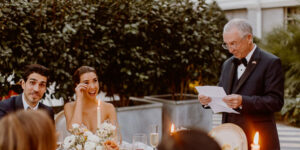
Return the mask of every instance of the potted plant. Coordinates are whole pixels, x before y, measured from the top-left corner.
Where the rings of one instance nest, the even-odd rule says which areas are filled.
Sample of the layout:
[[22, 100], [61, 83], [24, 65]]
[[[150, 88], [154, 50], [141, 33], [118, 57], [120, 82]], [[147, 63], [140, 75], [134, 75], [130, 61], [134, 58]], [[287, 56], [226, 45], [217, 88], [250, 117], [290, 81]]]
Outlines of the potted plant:
[[171, 15], [174, 20], [170, 21], [172, 23], [169, 33], [165, 32], [165, 41], [163, 42], [166, 48], [164, 50], [161, 54], [159, 66], [164, 72], [157, 80], [164, 89], [159, 92], [161, 93], [166, 92], [170, 94], [147, 96], [144, 98], [164, 103], [163, 117], [164, 131], [168, 131], [172, 123], [178, 126], [191, 127], [191, 126], [201, 128], [208, 131], [211, 127], [211, 116], [212, 114], [210, 110], [204, 110], [198, 101], [193, 88], [189, 86], [192, 83], [197, 82], [201, 85], [206, 84], [216, 84], [218, 80], [219, 72], [222, 62], [227, 58], [228, 53], [221, 48], [222, 41], [222, 34], [223, 26], [227, 21], [224, 15], [216, 3], [208, 4], [201, 2], [196, 5], [189, 1], [184, 1], [177, 5], [176, 9], [169, 9]]

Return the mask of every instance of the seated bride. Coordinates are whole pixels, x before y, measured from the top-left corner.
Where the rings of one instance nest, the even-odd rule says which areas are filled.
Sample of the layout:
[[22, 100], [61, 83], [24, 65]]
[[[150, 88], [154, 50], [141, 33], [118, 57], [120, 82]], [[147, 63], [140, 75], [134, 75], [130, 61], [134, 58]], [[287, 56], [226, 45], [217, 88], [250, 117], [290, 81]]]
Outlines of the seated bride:
[[[98, 77], [94, 68], [87, 66], [82, 66], [76, 70], [73, 76], [73, 80], [75, 87], [76, 96], [76, 100], [72, 102], [67, 103], [64, 107], [64, 111], [66, 119], [67, 128], [68, 130], [72, 129], [72, 124], [77, 124], [85, 126], [89, 130], [94, 133], [96, 132], [97, 128], [97, 113], [98, 99], [96, 97], [99, 91], [99, 86]], [[116, 114], [115, 107], [111, 104], [100, 100], [101, 122], [107, 121], [113, 124], [118, 127]]]

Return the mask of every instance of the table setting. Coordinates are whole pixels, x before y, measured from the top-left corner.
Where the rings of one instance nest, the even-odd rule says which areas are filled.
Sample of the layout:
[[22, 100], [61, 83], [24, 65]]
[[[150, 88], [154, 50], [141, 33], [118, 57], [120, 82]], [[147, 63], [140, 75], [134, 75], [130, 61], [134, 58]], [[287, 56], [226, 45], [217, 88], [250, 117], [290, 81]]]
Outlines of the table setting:
[[[67, 136], [63, 138], [63, 141], [58, 141], [58, 146], [57, 150], [155, 150], [159, 143], [160, 139], [159, 126], [155, 124], [150, 125], [148, 134], [144, 133], [137, 133], [133, 134], [131, 142], [122, 140], [120, 129], [113, 124], [109, 122], [100, 123], [97, 121], [97, 126], [98, 128], [95, 134], [87, 129], [84, 125], [73, 124], [72, 128]], [[218, 143], [222, 150], [248, 150], [248, 145], [246, 136], [242, 129], [238, 126], [234, 124], [230, 123], [226, 123], [218, 126], [214, 128], [207, 134], [214, 139]], [[253, 143], [251, 145], [251, 150], [260, 150], [259, 139], [259, 135], [258, 131], [255, 135]], [[170, 127], [169, 134], [171, 136], [178, 132], [182, 130], [190, 130], [187, 128], [181, 127], [177, 127], [177, 129], [173, 123]], [[97, 120], [100, 120], [98, 116]]]
[[[132, 139], [132, 143], [126, 141], [122, 141], [121, 135], [120, 134], [120, 130], [113, 125], [108, 122], [105, 122], [101, 124], [100, 123], [96, 133], [93, 133], [84, 126], [83, 125], [73, 124], [69, 135], [64, 138], [63, 142], [58, 142], [57, 144], [58, 146], [56, 150], [155, 150], [159, 143], [158, 125], [151, 125], [150, 130], [149, 136], [144, 133], [137, 133], [133, 135]], [[148, 138], [149, 137], [149, 146], [148, 143]]]

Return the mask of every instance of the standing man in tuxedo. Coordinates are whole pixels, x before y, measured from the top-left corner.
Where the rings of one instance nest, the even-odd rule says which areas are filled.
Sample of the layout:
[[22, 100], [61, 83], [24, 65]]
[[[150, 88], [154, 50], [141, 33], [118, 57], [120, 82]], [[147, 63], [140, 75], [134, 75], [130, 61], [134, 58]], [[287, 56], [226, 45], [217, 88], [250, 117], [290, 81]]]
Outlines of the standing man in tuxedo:
[[[241, 127], [246, 134], [249, 148], [251, 143], [253, 143], [253, 138], [256, 131], [258, 131], [260, 136], [259, 141], [261, 146], [261, 150], [279, 150], [280, 148], [278, 135], [274, 116], [274, 112], [280, 111], [284, 103], [284, 77], [280, 59], [272, 54], [262, 50], [253, 43], [252, 27], [245, 19], [232, 19], [224, 26], [223, 35], [223, 48], [228, 50], [233, 56], [226, 60], [223, 65], [219, 82], [219, 86], [223, 87], [227, 94], [222, 100], [230, 107], [238, 111], [241, 114], [223, 113], [222, 118], [222, 123], [233, 123]], [[204, 95], [199, 95], [198, 98], [202, 105], [207, 105], [211, 100], [211, 98]]]
[[40, 102], [45, 92], [46, 92], [49, 73], [49, 70], [45, 67], [41, 65], [37, 64], [27, 65], [22, 75], [21, 85], [23, 90], [23, 93], [17, 96], [12, 97], [8, 99], [4, 100], [0, 102], [0, 119], [7, 114], [21, 109], [27, 110], [30, 109], [34, 110], [41, 109], [46, 111], [49, 115], [52, 120], [54, 120], [54, 113], [52, 108], [45, 105], [41, 103]]

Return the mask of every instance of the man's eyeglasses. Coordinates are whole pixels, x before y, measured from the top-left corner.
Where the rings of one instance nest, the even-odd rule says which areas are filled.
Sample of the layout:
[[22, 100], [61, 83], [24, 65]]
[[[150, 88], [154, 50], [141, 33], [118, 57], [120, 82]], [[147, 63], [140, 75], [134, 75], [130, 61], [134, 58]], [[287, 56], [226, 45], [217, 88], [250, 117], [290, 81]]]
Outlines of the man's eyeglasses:
[[234, 48], [234, 49], [240, 46], [241, 42], [246, 36], [243, 36], [239, 41], [235, 41], [228, 43], [228, 44], [224, 42], [222, 43], [222, 47], [227, 50], [230, 48]]

